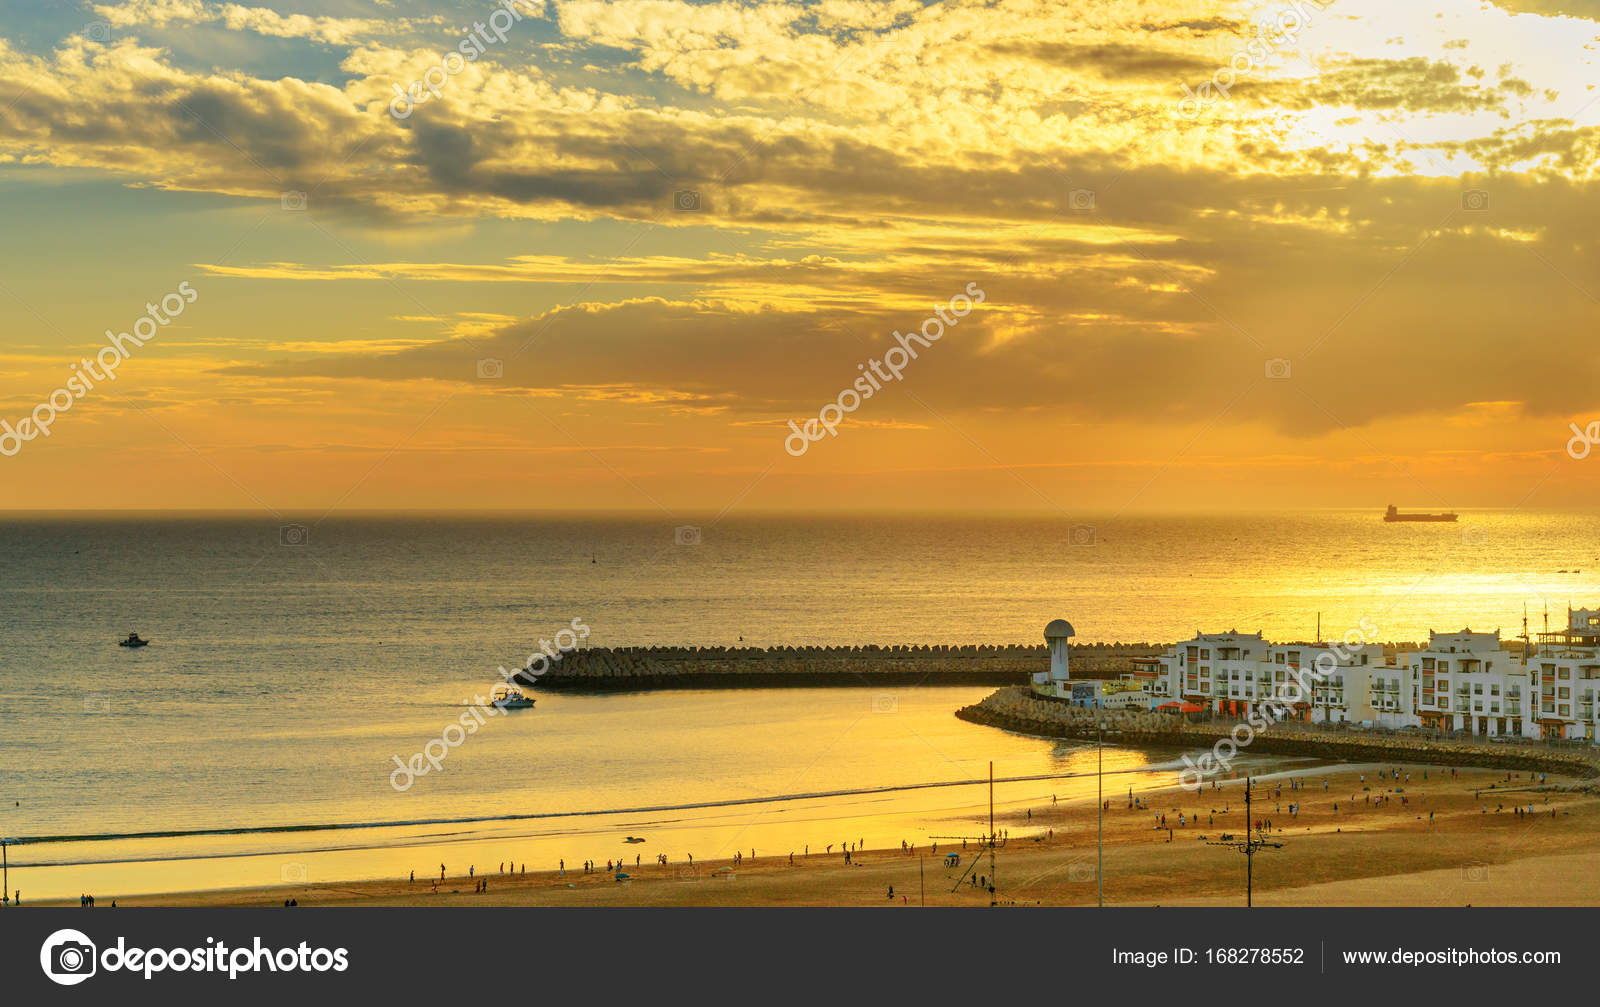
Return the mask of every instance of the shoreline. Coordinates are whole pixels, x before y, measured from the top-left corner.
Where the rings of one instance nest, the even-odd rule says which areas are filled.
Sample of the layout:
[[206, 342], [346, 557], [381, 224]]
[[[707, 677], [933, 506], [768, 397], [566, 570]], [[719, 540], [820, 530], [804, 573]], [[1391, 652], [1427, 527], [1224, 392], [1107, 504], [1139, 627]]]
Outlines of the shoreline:
[[[1600, 878], [1571, 869], [1600, 853], [1600, 797], [1592, 785], [1487, 769], [1453, 770], [1409, 762], [1394, 777], [1370, 767], [1321, 767], [1301, 777], [1291, 769], [1256, 784], [1255, 817], [1270, 820], [1272, 837], [1283, 845], [1255, 863], [1256, 894], [1263, 903], [1284, 905], [1585, 904], [1600, 902]], [[622, 867], [622, 872], [557, 870], [452, 872], [435, 891], [436, 876], [229, 887], [155, 895], [114, 897], [120, 906], [282, 906], [288, 898], [303, 906], [874, 906], [989, 906], [989, 894], [965, 879], [975, 857], [987, 877], [991, 855], [979, 845], [921, 837], [911, 853], [890, 844], [856, 852], [847, 866], [839, 852], [780, 851], [734, 861], [727, 857]], [[1107, 902], [1121, 905], [1228, 904], [1242, 903], [1243, 857], [1215, 842], [1245, 829], [1241, 779], [1228, 779], [1197, 795], [1172, 786], [1141, 792], [1139, 808], [1117, 792], [1104, 812]], [[1093, 798], [1054, 802], [1047, 797], [996, 813], [995, 825], [1007, 837], [994, 853], [1002, 905], [1095, 905], [1097, 804]], [[950, 832], [974, 831], [987, 822], [950, 820]], [[962, 863], [947, 869], [943, 858], [953, 851]], [[114, 896], [96, 893], [100, 905], [108, 908]], [[57, 898], [26, 905], [71, 905]]]

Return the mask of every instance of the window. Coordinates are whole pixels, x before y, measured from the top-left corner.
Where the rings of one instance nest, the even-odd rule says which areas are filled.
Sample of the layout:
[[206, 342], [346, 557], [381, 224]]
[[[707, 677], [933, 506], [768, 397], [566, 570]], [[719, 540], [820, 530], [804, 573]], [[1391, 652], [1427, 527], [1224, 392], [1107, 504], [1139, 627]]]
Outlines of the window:
[[1201, 659], [1210, 660], [1210, 652], [1208, 648], [1202, 648], [1199, 655]]

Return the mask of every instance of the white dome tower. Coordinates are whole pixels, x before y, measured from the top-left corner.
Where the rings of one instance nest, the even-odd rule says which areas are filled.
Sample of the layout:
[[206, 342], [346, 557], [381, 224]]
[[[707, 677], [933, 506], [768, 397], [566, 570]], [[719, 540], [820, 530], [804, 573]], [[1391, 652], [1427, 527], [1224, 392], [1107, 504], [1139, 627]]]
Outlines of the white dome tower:
[[1048, 672], [1035, 673], [1034, 681], [1040, 690], [1056, 696], [1067, 696], [1071, 694], [1069, 663], [1069, 639], [1076, 635], [1073, 626], [1064, 619], [1055, 619], [1045, 627], [1044, 634], [1049, 652], [1050, 662]]

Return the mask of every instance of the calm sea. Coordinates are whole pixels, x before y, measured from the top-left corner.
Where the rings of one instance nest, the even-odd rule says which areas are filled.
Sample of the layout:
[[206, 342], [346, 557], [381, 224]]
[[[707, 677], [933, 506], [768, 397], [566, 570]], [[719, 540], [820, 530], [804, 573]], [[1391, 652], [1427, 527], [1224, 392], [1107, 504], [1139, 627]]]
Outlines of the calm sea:
[[[999, 777], [1054, 777], [1003, 784], [1002, 807], [1093, 794], [1093, 749], [1010, 736], [957, 721], [949, 714], [987, 689], [681, 692], [593, 697], [541, 694], [537, 708], [492, 720], [404, 794], [390, 787], [391, 756], [409, 757], [456, 719], [462, 702], [575, 618], [591, 628], [591, 644], [945, 643], [1035, 641], [1049, 618], [1068, 617], [1085, 640], [1173, 641], [1200, 629], [1262, 629], [1280, 639], [1336, 634], [1369, 618], [1389, 641], [1423, 638], [1429, 628], [1519, 629], [1525, 603], [1538, 630], [1544, 609], [1600, 601], [1600, 517], [1574, 514], [1468, 513], [1458, 525], [1383, 525], [1372, 512], [1239, 517], [1122, 517], [1085, 523], [1023, 518], [731, 518], [718, 522], [603, 518], [354, 516], [296, 522], [254, 518], [6, 517], [0, 534], [0, 837], [92, 837], [14, 847], [11, 884], [28, 898], [379, 876], [516, 861], [535, 868], [628, 856], [710, 859], [753, 846], [774, 855], [863, 837], [876, 847], [977, 830], [988, 800], [985, 786], [921, 786]], [[1127, 786], [1169, 785], [1162, 755], [1122, 750], [1108, 760]], [[133, 629], [155, 642], [140, 652], [114, 646]], [[276, 831], [309, 824], [356, 827], [312, 832]]]

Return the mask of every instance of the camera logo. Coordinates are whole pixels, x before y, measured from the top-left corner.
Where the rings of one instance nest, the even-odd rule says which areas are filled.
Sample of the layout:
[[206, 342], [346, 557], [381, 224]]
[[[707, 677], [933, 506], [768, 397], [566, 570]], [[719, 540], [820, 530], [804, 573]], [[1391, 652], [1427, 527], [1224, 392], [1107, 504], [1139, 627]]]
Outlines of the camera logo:
[[43, 944], [40, 957], [42, 969], [50, 979], [60, 985], [77, 985], [95, 974], [97, 966], [97, 949], [91, 940], [82, 932], [71, 929], [61, 929], [50, 935]]
[[1067, 866], [1067, 878], [1070, 883], [1085, 883], [1097, 880], [1098, 876], [1098, 870], [1095, 863], [1085, 860], [1075, 860]]
[[674, 193], [674, 209], [681, 212], [696, 212], [702, 210], [702, 201], [701, 192], [694, 190], [679, 190]]
[[95, 21], [84, 24], [80, 33], [87, 41], [105, 43], [111, 41], [111, 26], [108, 22], [100, 21]]
[[504, 373], [503, 361], [496, 358], [482, 358], [477, 363], [477, 378], [493, 380], [502, 378]]
[[680, 526], [675, 529], [674, 540], [676, 545], [697, 546], [701, 544], [701, 530], [695, 526]]
[[1489, 194], [1486, 190], [1475, 189], [1462, 191], [1462, 202], [1463, 210], [1473, 212], [1487, 211], [1489, 207]]
[[1084, 524], [1072, 525], [1069, 531], [1069, 545], [1088, 547], [1096, 545], [1097, 539], [1097, 531], [1095, 526]]
[[896, 713], [898, 709], [898, 700], [896, 695], [889, 693], [879, 693], [872, 698], [870, 707], [873, 713]]
[[286, 546], [303, 546], [307, 544], [310, 530], [305, 526], [298, 524], [288, 524], [280, 527], [280, 544]]
[[1462, 866], [1461, 871], [1463, 883], [1483, 883], [1489, 880], [1489, 865], [1482, 863], [1470, 863]]
[[1069, 205], [1071, 210], [1077, 212], [1084, 212], [1093, 211], [1096, 207], [1096, 191], [1085, 189], [1071, 190], [1069, 197]]
[[1272, 358], [1265, 361], [1265, 376], [1269, 379], [1289, 379], [1292, 373], [1290, 360], [1282, 358]]
[[306, 864], [297, 862], [291, 862], [281, 865], [280, 870], [281, 881], [287, 884], [302, 884], [307, 882], [308, 872]]
[[286, 191], [281, 193], [280, 200], [281, 209], [288, 211], [302, 211], [306, 209], [307, 203], [307, 194], [302, 191]]

